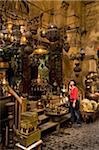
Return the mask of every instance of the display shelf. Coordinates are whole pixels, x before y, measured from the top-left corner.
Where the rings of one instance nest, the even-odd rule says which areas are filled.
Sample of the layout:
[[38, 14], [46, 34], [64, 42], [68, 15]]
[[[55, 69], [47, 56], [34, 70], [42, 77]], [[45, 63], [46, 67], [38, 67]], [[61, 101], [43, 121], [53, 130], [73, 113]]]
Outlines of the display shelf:
[[41, 130], [41, 132], [48, 130], [48, 129], [56, 127], [58, 124], [59, 123], [51, 122], [52, 121], [45, 123], [39, 126], [39, 127]]

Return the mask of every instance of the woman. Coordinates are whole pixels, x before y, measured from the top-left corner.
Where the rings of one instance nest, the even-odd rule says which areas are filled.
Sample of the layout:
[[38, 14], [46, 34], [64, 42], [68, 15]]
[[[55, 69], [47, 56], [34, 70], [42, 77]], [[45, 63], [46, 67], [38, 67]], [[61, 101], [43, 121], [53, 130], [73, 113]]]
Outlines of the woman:
[[78, 93], [78, 88], [76, 86], [76, 82], [73, 80], [71, 80], [69, 84], [69, 93], [70, 105], [71, 119], [72, 123], [77, 123], [78, 126], [81, 126], [81, 120], [80, 113], [79, 108], [80, 110], [80, 105]]

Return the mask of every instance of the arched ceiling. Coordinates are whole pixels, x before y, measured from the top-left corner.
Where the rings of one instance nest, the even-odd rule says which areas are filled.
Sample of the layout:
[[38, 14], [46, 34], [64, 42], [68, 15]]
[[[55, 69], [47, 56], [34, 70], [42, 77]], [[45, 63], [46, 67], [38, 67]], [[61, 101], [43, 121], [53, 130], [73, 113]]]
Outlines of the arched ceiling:
[[68, 6], [66, 2], [62, 0], [29, 0], [5, 0], [0, 1], [0, 15], [3, 15], [5, 18], [13, 20], [15, 22], [19, 21], [18, 23], [22, 24], [22, 22], [28, 25], [29, 27], [29, 24], [33, 24], [32, 25], [36, 24], [36, 21], [38, 24], [40, 18], [38, 17], [42, 17], [42, 24], [45, 28], [51, 22], [55, 23], [59, 27], [63, 26], [65, 19], [66, 9]]
[[[45, 29], [44, 32], [47, 29], [49, 24], [54, 24], [58, 27], [61, 34], [64, 38], [67, 31], [67, 28], [69, 31], [73, 29], [73, 30], [77, 31], [77, 28], [75, 28], [80, 26], [79, 19], [80, 21], [80, 17], [79, 11], [80, 13], [80, 7], [78, 7], [80, 3], [80, 0], [78, 1], [74, 0], [76, 1], [57, 0], [1, 0], [0, 3], [0, 17], [4, 19], [3, 23], [5, 28], [6, 28], [6, 25], [4, 24], [8, 24], [8, 21], [12, 21], [13, 24], [18, 25], [19, 25], [20, 28], [20, 25], [25, 26], [26, 31], [31, 31], [31, 33], [33, 33], [36, 31], [36, 33], [38, 33], [38, 30], [39, 29]], [[69, 42], [73, 41], [72, 43], [76, 42], [74, 41], [76, 40], [71, 38], [71, 37], [77, 38], [76, 37], [77, 33], [73, 33], [76, 35], [69, 33], [68, 34], [67, 36], [70, 37], [70, 38]], [[40, 34], [38, 34], [37, 35], [36, 39], [38, 39], [38, 35]], [[34, 39], [35, 33], [33, 36]], [[68, 28], [69, 27], [69, 29]]]

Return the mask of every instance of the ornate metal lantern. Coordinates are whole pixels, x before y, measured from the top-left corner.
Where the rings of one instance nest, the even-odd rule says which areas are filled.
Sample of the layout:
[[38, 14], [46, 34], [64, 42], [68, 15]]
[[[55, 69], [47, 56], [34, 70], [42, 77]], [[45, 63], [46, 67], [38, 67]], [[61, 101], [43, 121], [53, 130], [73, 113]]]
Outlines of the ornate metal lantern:
[[24, 48], [24, 52], [29, 55], [29, 54], [33, 53], [31, 52], [33, 51], [31, 46], [27, 46]]
[[46, 34], [46, 38], [51, 42], [57, 42], [55, 41], [59, 40], [60, 36], [60, 34], [59, 30], [56, 25], [53, 25], [53, 24], [49, 26], [47, 31]]
[[42, 45], [37, 45], [36, 49], [34, 49], [33, 54], [37, 54], [40, 55], [44, 54], [48, 54], [48, 50], [46, 49], [47, 48]]
[[76, 76], [77, 77], [78, 77], [80, 72], [81, 72], [81, 69], [79, 61], [75, 63], [74, 71]]

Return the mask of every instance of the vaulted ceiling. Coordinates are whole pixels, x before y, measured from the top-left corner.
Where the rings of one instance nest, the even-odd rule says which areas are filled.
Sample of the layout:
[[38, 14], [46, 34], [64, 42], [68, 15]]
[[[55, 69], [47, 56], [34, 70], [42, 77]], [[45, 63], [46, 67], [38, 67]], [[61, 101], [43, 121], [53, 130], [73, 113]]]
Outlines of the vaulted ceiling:
[[2, 15], [7, 19], [11, 19], [21, 24], [28, 24], [28, 26], [32, 24], [32, 26], [33, 26], [38, 23], [40, 18], [38, 17], [42, 17], [42, 20], [39, 21], [42, 21], [42, 25], [46, 28], [47, 25], [51, 22], [56, 23], [58, 27], [63, 26], [66, 15], [66, 10], [68, 6], [68, 3], [64, 1], [60, 0], [48, 0], [50, 1], [46, 0], [15, 0], [9, 1], [11, 0], [6, 0], [4, 1], [0, 1], [0, 15]]
[[[74, 46], [73, 45], [77, 42], [74, 41], [78, 41], [80, 43], [81, 38], [80, 37], [85, 30], [85, 29], [84, 25], [86, 24], [85, 21], [84, 13], [85, 9], [84, 6], [88, 4], [92, 2], [93, 1], [83, 1], [77, 0], [79, 1], [73, 0], [75, 1], [63, 0], [1, 0], [0, 3], [0, 19], [2, 16], [3, 20], [3, 24], [6, 25], [9, 20], [13, 22], [13, 24], [18, 25], [25, 25], [27, 30], [28, 30], [32, 31], [36, 29], [41, 28], [47, 29], [49, 24], [53, 24], [57, 25], [58, 28], [61, 29], [62, 33], [65, 34], [64, 31], [65, 27], [66, 27], [66, 32], [69, 26], [68, 39], [69, 43], [75, 43], [70, 45]], [[76, 30], [72, 32], [72, 29]], [[82, 20], [82, 16], [83, 14], [83, 18]], [[71, 31], [72, 33], [69, 32]]]

